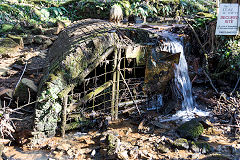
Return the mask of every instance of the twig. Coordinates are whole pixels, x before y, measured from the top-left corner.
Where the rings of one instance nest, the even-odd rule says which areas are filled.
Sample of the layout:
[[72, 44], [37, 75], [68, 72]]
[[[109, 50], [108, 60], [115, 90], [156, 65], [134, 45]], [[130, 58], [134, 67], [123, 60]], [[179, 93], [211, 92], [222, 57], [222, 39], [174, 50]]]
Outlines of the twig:
[[240, 76], [239, 76], [238, 80], [232, 92], [231, 91], [231, 95], [234, 93], [240, 81]]
[[[28, 62], [26, 62], [22, 73], [14, 89], [13, 94], [14, 94], [17, 87], [22, 79], [23, 76], [26, 70]], [[9, 107], [12, 101], [12, 98], [11, 98], [7, 107]]]
[[28, 103], [30, 103], [31, 99], [30, 89], [28, 87]]
[[131, 91], [123, 75], [119, 69], [119, 72], [127, 88], [134, 103], [138, 111], [139, 115], [141, 115], [141, 113], [139, 109], [137, 104], [134, 99]]
[[14, 93], [16, 89], [22, 79], [23, 76], [26, 70], [27, 65], [28, 63], [26, 61], [24, 69], [16, 85], [14, 89]]
[[34, 101], [19, 107], [15, 109], [12, 110], [15, 111], [23, 108], [27, 106], [41, 101], [37, 100], [35, 101]]
[[220, 93], [218, 91], [213, 84], [211, 79], [205, 71], [204, 69], [203, 72], [210, 82], [211, 85], [217, 94]]

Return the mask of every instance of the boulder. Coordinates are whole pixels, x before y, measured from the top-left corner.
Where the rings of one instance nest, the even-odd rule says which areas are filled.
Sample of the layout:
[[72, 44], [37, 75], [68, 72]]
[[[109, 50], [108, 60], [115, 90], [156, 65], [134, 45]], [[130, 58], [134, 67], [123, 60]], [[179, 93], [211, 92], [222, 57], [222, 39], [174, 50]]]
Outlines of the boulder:
[[204, 129], [203, 125], [195, 118], [191, 120], [186, 122], [177, 128], [177, 133], [181, 136], [179, 137], [195, 140], [196, 138], [197, 140], [199, 136], [203, 133]]
[[[37, 88], [37, 87], [32, 80], [25, 78], [23, 78], [20, 82], [16, 88], [15, 93], [14, 91], [14, 96], [15, 98], [19, 98], [19, 101], [24, 102], [28, 102], [29, 98], [29, 95], [31, 99], [32, 98], [36, 96]], [[30, 91], [30, 96], [29, 94]]]

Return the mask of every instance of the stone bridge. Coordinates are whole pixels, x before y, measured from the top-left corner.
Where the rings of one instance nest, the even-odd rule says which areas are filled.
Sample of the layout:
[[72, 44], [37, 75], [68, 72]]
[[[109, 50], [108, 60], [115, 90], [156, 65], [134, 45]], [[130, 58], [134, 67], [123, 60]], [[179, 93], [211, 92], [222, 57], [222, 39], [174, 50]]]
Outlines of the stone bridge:
[[[112, 23], [96, 19], [86, 19], [77, 22], [61, 32], [58, 38], [49, 50], [48, 56], [49, 66], [46, 70], [39, 86], [38, 97], [38, 101], [35, 112], [34, 133], [33, 131], [34, 139], [34, 143], [41, 143], [41, 140], [48, 137], [54, 136], [58, 127], [58, 124], [61, 120], [61, 113], [64, 103], [64, 97], [70, 93], [75, 87], [83, 82], [86, 76], [90, 73], [103, 61], [111, 54], [118, 49], [124, 50], [128, 58], [137, 58], [142, 55], [146, 59], [147, 55], [151, 58], [151, 50], [160, 47], [159, 36], [151, 32], [142, 29], [117, 27]], [[158, 80], [164, 79], [165, 82], [169, 81], [173, 76], [172, 63], [178, 63], [179, 55], [177, 54], [174, 59], [171, 56], [169, 59], [172, 64], [166, 63], [162, 70], [157, 69], [156, 75], [163, 70], [169, 74], [162, 75], [166, 77], [158, 77]], [[133, 49], [139, 47], [141, 48], [137, 51]], [[144, 47], [146, 52], [141, 52]], [[164, 54], [159, 52], [163, 58]], [[144, 64], [148, 61], [144, 60]], [[162, 84], [166, 85], [166, 83], [162, 83]]]

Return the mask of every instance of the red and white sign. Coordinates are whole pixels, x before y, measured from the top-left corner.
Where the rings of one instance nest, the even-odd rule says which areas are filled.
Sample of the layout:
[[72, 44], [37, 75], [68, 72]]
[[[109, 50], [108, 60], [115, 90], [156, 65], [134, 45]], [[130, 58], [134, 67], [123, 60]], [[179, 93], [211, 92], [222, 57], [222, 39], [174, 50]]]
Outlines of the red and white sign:
[[221, 3], [220, 6], [219, 13], [217, 21], [216, 31], [215, 35], [237, 35], [238, 33], [238, 29], [239, 23], [238, 25], [239, 17], [239, 7], [238, 3]]

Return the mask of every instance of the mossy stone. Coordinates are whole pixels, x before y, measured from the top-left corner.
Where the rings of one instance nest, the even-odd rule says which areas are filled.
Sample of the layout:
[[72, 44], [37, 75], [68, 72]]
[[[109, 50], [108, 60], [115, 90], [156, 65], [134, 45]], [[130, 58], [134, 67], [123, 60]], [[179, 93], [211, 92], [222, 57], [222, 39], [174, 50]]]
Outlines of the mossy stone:
[[174, 146], [179, 149], [189, 149], [189, 145], [187, 139], [181, 138], [177, 139], [173, 142], [173, 144]]
[[204, 129], [203, 125], [196, 119], [193, 119], [191, 120], [187, 122], [186, 122], [179, 127], [178, 128], [177, 130], [176, 130], [179, 135], [183, 138], [191, 139], [194, 140], [196, 139], [203, 133]]

